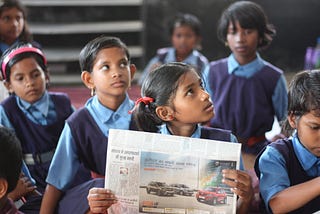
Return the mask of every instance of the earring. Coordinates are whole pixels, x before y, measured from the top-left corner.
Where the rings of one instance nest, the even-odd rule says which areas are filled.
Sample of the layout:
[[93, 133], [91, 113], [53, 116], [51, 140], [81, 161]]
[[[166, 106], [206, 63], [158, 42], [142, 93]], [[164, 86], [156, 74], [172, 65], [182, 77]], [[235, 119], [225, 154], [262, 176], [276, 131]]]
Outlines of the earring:
[[93, 86], [91, 89], [91, 96], [94, 96], [95, 92], [95, 88]]
[[225, 47], [228, 47], [228, 42], [223, 43], [225, 44]]

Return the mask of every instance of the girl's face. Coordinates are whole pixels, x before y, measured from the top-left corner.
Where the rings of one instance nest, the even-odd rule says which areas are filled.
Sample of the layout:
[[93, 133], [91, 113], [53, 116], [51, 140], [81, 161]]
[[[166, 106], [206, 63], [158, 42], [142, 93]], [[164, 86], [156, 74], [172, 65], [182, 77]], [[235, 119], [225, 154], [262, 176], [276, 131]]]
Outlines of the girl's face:
[[16, 63], [11, 67], [10, 74], [10, 81], [5, 83], [7, 88], [9, 92], [14, 93], [19, 97], [24, 100], [30, 103], [34, 103], [40, 99], [44, 93], [46, 89], [46, 83], [47, 79], [44, 71], [33, 57], [29, 57], [21, 60]]
[[176, 53], [177, 61], [183, 61], [195, 48], [198, 43], [199, 38], [198, 37], [189, 25], [181, 25], [174, 28], [171, 39], [173, 47], [176, 49]]
[[227, 43], [234, 55], [239, 64], [243, 65], [248, 63], [255, 59], [259, 40], [259, 36], [258, 31], [257, 29], [245, 29], [241, 27], [238, 21], [236, 21], [234, 27], [231, 21], [229, 24], [227, 34]]
[[22, 33], [24, 26], [24, 20], [22, 11], [21, 11], [14, 7], [3, 11], [1, 15], [0, 16], [0, 32], [1, 40], [7, 44], [12, 45], [20, 35]]
[[123, 49], [117, 47], [107, 48], [100, 50], [95, 59], [92, 73], [90, 75], [90, 82], [88, 88], [93, 87], [101, 103], [109, 108], [110, 99], [114, 99], [119, 100], [120, 104], [124, 100], [127, 90], [130, 85], [131, 79], [135, 71], [135, 66], [130, 64], [125, 52]]
[[173, 116], [177, 122], [178, 122], [182, 125], [184, 124], [188, 124], [192, 125], [209, 121], [214, 115], [214, 107], [211, 101], [208, 93], [204, 90], [201, 79], [195, 71], [191, 71], [180, 77], [180, 82], [175, 96], [173, 100], [174, 111]]
[[300, 140], [300, 141], [304, 146], [306, 148], [313, 154], [318, 157], [320, 157], [320, 117], [313, 111], [310, 112], [300, 117], [297, 121], [295, 116], [288, 116], [288, 120], [289, 120], [291, 126], [297, 130], [298, 136]]

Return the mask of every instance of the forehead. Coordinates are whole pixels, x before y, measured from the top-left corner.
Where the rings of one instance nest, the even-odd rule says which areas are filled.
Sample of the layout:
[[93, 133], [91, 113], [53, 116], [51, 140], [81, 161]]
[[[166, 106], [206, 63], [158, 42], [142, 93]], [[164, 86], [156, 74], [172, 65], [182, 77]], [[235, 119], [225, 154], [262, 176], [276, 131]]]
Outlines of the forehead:
[[200, 78], [198, 74], [192, 69], [193, 70], [190, 70], [182, 75], [179, 79], [179, 86], [187, 86], [196, 82], [199, 82]]
[[31, 70], [34, 70], [36, 68], [40, 68], [40, 67], [38, 63], [35, 58], [31, 57], [27, 57], [17, 62], [13, 65], [12, 65], [10, 70], [12, 74], [13, 73], [27, 73]]
[[1, 12], [1, 16], [11, 16], [9, 15], [14, 16], [23, 16], [23, 12], [17, 8], [15, 7], [9, 7], [11, 8], [6, 8]]
[[108, 60], [110, 58], [119, 57], [128, 59], [127, 58], [126, 53], [124, 49], [119, 47], [107, 47], [109, 48], [104, 48], [99, 51], [96, 56], [96, 61], [101, 60]]
[[195, 33], [192, 27], [191, 26], [186, 24], [181, 24], [183, 25], [176, 25], [173, 31], [173, 33]]

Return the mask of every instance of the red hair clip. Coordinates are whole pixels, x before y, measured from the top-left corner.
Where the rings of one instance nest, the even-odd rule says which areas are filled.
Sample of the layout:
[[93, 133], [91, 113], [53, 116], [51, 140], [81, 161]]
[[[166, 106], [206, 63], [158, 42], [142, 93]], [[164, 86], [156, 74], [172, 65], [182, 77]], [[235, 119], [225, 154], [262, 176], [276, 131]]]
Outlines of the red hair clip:
[[129, 114], [132, 114], [133, 112], [140, 103], [142, 102], [146, 105], [148, 105], [153, 102], [154, 102], [154, 99], [150, 97], [142, 97], [140, 98], [135, 101], [135, 105], [134, 105], [133, 109], [128, 111]]

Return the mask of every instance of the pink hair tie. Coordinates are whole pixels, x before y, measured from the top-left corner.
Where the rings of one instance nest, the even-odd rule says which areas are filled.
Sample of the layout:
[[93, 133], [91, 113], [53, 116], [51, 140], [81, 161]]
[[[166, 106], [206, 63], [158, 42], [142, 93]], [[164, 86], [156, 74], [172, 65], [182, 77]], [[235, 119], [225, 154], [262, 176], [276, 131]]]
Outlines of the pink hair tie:
[[148, 105], [153, 102], [154, 102], [154, 99], [150, 97], [142, 97], [140, 98], [135, 101], [135, 105], [134, 105], [133, 109], [128, 111], [129, 114], [132, 114], [133, 112], [142, 101], [145, 105]]
[[44, 62], [45, 66], [47, 63], [47, 61], [43, 53], [40, 49], [33, 47], [23, 46], [25, 47], [21, 47], [14, 50], [7, 55], [6, 56], [3, 61], [1, 66], [2, 70], [3, 79], [6, 79], [6, 74], [5, 70], [8, 63], [12, 58], [19, 54], [24, 53], [31, 52], [39, 54], [42, 58]]

